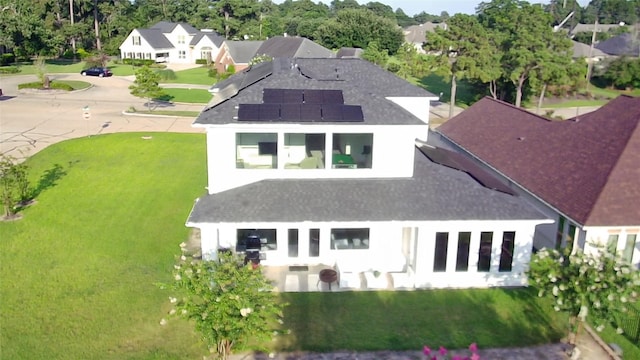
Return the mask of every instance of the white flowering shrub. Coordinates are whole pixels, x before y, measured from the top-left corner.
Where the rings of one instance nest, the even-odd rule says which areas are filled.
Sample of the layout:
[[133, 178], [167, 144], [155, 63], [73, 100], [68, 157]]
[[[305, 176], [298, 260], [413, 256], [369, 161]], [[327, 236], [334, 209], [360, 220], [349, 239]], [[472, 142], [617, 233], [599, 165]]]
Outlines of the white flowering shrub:
[[[569, 248], [562, 251], [552, 249], [543, 249], [532, 257], [528, 272], [529, 284], [539, 289], [538, 296], [549, 296], [553, 301], [554, 310], [568, 313], [570, 318], [570, 333], [576, 334], [579, 328], [588, 316], [592, 316], [598, 331], [602, 330], [607, 322], [613, 322], [612, 314], [619, 312], [625, 313], [630, 303], [637, 300], [639, 281], [638, 272], [628, 263], [617, 256], [603, 249], [594, 254], [586, 254], [581, 251], [571, 254]], [[623, 329], [617, 328], [619, 334]]]
[[[282, 323], [283, 309], [286, 304], [279, 302], [277, 294], [273, 292], [273, 284], [263, 275], [261, 267], [254, 268], [250, 265], [243, 265], [243, 260], [233, 253], [221, 253], [218, 261], [195, 260], [185, 252], [185, 248], [181, 243], [182, 253], [173, 271], [174, 282], [161, 287], [168, 288], [175, 293], [168, 299], [172, 306], [169, 315], [184, 317], [192, 321], [213, 355], [226, 360], [234, 348], [244, 349], [249, 345], [256, 346], [272, 339], [279, 332], [274, 328]], [[162, 319], [159, 324], [166, 325], [168, 320]]]

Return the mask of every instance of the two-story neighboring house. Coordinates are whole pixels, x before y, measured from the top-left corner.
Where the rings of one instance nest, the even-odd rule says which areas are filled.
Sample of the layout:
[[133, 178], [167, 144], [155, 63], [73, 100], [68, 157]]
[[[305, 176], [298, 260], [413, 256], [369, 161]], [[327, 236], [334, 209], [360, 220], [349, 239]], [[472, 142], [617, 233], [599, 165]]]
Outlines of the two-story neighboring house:
[[119, 48], [122, 59], [146, 59], [158, 62], [164, 62], [184, 64], [193, 64], [197, 59], [215, 60], [225, 38], [212, 31], [206, 30], [198, 30], [186, 23], [176, 23], [161, 21], [147, 29], [134, 29], [125, 39]]
[[436, 129], [447, 141], [496, 173], [503, 181], [555, 221], [551, 224], [539, 226], [534, 241], [536, 248], [570, 246], [590, 252], [599, 244], [618, 252], [628, 261], [638, 266], [640, 262], [637, 239], [640, 232], [640, 97], [620, 96], [597, 110], [565, 121], [552, 121], [492, 98], [484, 98]]
[[278, 58], [271, 62], [260, 63], [217, 84], [212, 89], [213, 99], [193, 124], [205, 129], [207, 141], [208, 193], [196, 200], [186, 226], [200, 228], [203, 257], [215, 258], [220, 250], [259, 253], [261, 265], [327, 265], [338, 270], [341, 288], [414, 288], [511, 286], [526, 284], [525, 270], [531, 255], [533, 236], [537, 225], [551, 221], [493, 179], [483, 170], [451, 152], [426, 145], [430, 102], [438, 97], [370, 63], [359, 59]]

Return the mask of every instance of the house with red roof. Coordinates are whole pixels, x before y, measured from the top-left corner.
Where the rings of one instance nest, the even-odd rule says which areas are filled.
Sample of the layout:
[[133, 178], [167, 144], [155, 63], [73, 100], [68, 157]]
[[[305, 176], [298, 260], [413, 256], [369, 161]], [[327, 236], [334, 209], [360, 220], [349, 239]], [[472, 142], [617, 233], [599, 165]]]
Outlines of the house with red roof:
[[595, 111], [562, 121], [552, 121], [506, 103], [490, 98], [484, 98], [437, 129], [442, 141], [472, 157], [477, 163], [499, 175], [504, 184], [517, 191], [549, 217], [556, 220], [554, 224], [538, 225], [533, 242], [535, 248], [569, 245], [592, 252], [597, 244], [614, 249], [636, 265], [640, 264], [640, 252], [636, 250], [640, 224], [640, 98], [620, 96]]

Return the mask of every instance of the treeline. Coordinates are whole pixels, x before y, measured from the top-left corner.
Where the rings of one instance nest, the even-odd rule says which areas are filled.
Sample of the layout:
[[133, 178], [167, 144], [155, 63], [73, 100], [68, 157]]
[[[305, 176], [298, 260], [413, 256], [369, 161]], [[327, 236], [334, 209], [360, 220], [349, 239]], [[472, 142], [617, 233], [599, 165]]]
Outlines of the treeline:
[[[24, 1], [0, 0], [0, 48], [12, 50], [19, 59], [32, 57], [36, 55], [53, 56], [71, 55], [84, 52], [99, 52], [111, 55], [118, 54], [118, 47], [132, 29], [147, 27], [161, 20], [188, 23], [199, 29], [212, 29], [230, 39], [251, 39], [258, 40], [284, 34], [307, 37], [328, 47], [353, 46], [365, 47], [375, 37], [379, 45], [394, 55], [402, 41], [399, 28], [422, 23], [427, 21], [438, 22], [446, 21], [450, 16], [446, 12], [436, 15], [422, 13], [410, 16], [400, 8], [394, 9], [380, 2], [374, 1], [361, 5], [355, 0], [334, 0], [328, 5], [312, 0], [287, 0], [278, 5], [269, 0], [28, 0]], [[575, 12], [569, 23], [592, 22], [598, 17], [601, 23], [624, 22], [628, 24], [635, 23], [640, 16], [640, 0], [593, 0], [584, 9], [574, 0], [553, 0], [546, 8], [557, 24], [571, 12]], [[343, 23], [365, 22], [354, 30], [344, 28]]]

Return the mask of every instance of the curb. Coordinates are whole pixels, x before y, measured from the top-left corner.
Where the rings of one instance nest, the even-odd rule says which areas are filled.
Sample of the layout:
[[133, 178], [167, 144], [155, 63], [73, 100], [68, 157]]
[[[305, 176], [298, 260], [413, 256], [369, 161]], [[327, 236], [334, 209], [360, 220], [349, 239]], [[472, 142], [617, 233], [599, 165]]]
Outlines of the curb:
[[129, 112], [123, 109], [122, 114], [123, 115], [129, 116], [146, 117], [167, 118], [189, 118], [194, 119], [197, 117], [188, 116], [172, 115], [154, 114], [150, 114], [133, 112]]

